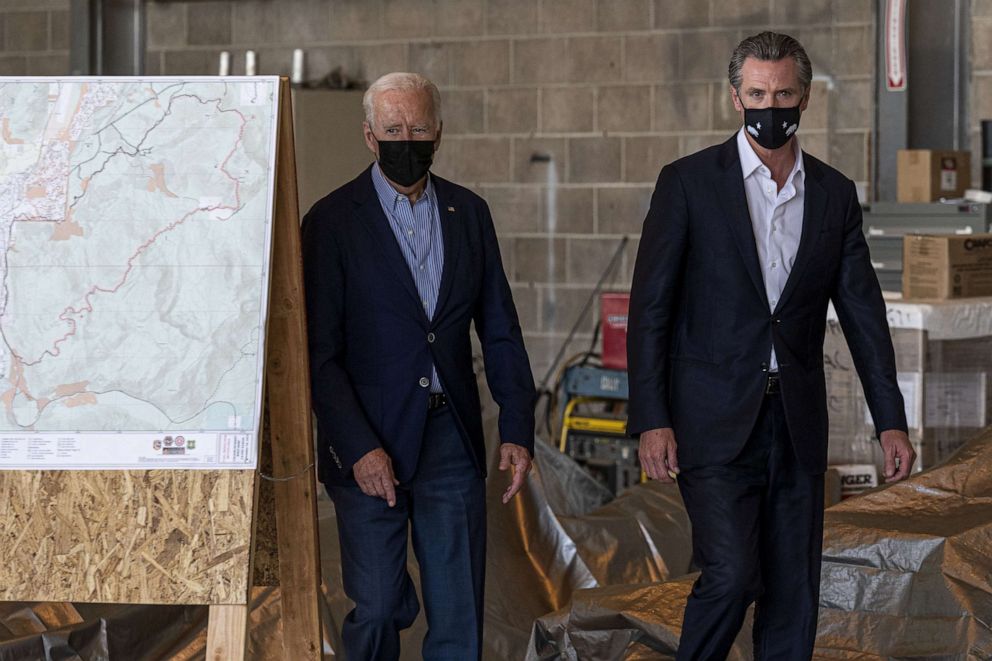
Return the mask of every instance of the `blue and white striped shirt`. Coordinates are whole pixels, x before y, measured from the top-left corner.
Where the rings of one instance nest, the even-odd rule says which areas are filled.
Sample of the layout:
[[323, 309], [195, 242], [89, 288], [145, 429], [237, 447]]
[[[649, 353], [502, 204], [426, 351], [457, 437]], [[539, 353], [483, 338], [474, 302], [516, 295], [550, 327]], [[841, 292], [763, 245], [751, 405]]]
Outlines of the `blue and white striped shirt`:
[[[427, 317], [432, 320], [437, 302], [443, 266], [443, 242], [436, 194], [429, 175], [423, 194], [412, 204], [406, 196], [396, 191], [385, 178], [378, 163], [374, 163], [371, 174], [373, 182], [381, 205], [413, 278]], [[432, 367], [430, 392], [443, 392], [436, 369]]]

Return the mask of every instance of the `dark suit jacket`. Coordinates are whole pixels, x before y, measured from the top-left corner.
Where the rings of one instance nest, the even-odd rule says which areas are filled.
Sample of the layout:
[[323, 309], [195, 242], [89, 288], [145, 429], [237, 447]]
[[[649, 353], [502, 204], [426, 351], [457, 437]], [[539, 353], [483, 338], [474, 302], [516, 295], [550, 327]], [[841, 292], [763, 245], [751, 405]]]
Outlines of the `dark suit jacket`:
[[862, 216], [853, 181], [804, 152], [805, 190], [802, 234], [794, 266], [774, 312], [769, 311], [746, 198], [735, 135], [728, 141], [669, 164], [662, 169], [643, 228], [633, 279], [627, 344], [630, 385], [628, 432], [634, 435], [657, 427], [674, 428], [680, 465], [722, 465], [732, 460], [746, 443], [760, 409], [772, 345], [778, 360], [786, 419], [799, 460], [810, 473], [822, 472], [826, 467], [828, 422], [822, 350], [828, 301], [832, 300], [851, 350], [877, 430], [906, 429], [903, 400], [897, 385], [894, 356], [882, 296], [862, 231]]
[[318, 460], [321, 480], [326, 483], [349, 483], [354, 462], [380, 446], [390, 455], [397, 480], [407, 481], [415, 471], [428, 410], [429, 388], [419, 385], [435, 365], [463, 439], [473, 456], [481, 474], [486, 474], [485, 448], [469, 328], [473, 320], [482, 346], [488, 385], [500, 408], [499, 427], [502, 440], [533, 449], [535, 388], [517, 317], [501, 261], [493, 223], [486, 203], [471, 191], [433, 175], [444, 242], [444, 263], [434, 319], [428, 319], [408, 268], [375, 191], [369, 169], [316, 203], [303, 219], [303, 246], [313, 406], [318, 422]]

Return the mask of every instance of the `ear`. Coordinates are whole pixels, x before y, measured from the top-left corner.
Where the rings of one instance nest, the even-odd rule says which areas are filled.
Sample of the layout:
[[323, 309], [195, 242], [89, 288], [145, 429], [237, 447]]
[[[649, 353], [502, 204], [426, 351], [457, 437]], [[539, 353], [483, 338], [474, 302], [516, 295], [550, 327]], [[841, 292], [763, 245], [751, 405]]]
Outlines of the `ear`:
[[366, 146], [377, 159], [378, 156], [378, 151], [376, 142], [370, 126], [368, 122], [364, 120], [363, 125], [363, 133]]
[[743, 106], [737, 93], [736, 89], [731, 85], [729, 89], [731, 97], [734, 107], [737, 112], [743, 112], [744, 110]]

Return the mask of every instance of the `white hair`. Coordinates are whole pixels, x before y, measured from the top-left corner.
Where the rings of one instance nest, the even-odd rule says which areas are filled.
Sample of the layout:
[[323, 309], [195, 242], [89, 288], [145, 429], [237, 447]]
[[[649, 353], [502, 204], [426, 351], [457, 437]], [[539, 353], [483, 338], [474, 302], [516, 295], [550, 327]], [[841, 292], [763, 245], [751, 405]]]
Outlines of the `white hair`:
[[433, 82], [417, 73], [399, 72], [393, 72], [382, 76], [372, 83], [363, 96], [363, 107], [366, 121], [370, 127], [374, 127], [374, 115], [376, 96], [383, 92], [393, 90], [407, 91], [412, 90], [428, 91], [432, 97], [433, 114], [435, 121], [435, 128], [441, 125], [441, 102], [439, 90]]

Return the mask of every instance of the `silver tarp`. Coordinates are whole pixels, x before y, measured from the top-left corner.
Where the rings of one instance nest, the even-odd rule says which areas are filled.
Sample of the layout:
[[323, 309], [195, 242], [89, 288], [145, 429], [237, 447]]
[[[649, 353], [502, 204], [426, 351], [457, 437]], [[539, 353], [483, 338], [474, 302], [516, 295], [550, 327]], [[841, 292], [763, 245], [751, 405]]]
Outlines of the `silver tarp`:
[[[987, 430], [939, 467], [834, 506], [826, 512], [819, 623], [815, 658], [860, 660], [891, 659], [992, 660], [992, 430]], [[576, 592], [569, 605], [536, 621], [527, 659], [673, 659], [684, 603], [694, 577], [688, 576], [665, 582], [646, 585], [604, 587]], [[733, 658], [751, 658], [748, 621], [736, 643]]]
[[[681, 623], [682, 608], [692, 582], [688, 523], [676, 487], [657, 483], [638, 486], [616, 500], [570, 460], [544, 444], [539, 446], [537, 468], [519, 497], [506, 507], [498, 502], [507, 478], [495, 470], [490, 484], [485, 659], [665, 659], [673, 656]], [[820, 623], [817, 656], [830, 659], [992, 659], [992, 430], [966, 446], [945, 465], [833, 507], [827, 511]], [[0, 612], [0, 659], [201, 659], [205, 651], [206, 608], [76, 604], [82, 622], [67, 620], [52, 604], [4, 604]], [[333, 507], [324, 496], [318, 502], [324, 587], [322, 595], [326, 659], [340, 648], [337, 630], [350, 606], [340, 589], [340, 567]], [[282, 659], [278, 588], [255, 590], [251, 607], [250, 657], [260, 659]], [[403, 635], [404, 659], [417, 659], [425, 625], [422, 618]], [[732, 659], [751, 658], [749, 634], [740, 634]], [[411, 551], [411, 573], [417, 574]]]

